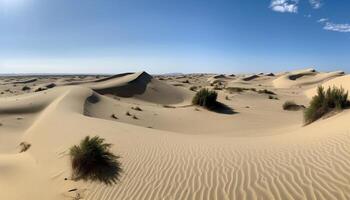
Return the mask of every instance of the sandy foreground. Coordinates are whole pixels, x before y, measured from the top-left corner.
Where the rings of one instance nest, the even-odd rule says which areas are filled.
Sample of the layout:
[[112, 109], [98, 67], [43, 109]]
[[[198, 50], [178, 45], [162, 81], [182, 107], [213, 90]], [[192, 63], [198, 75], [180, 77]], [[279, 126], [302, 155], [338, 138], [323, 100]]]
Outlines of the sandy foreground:
[[[303, 126], [303, 111], [283, 111], [282, 104], [289, 99], [299, 104], [307, 106], [320, 83], [326, 86], [338, 85], [350, 91], [350, 76], [340, 72], [318, 72], [312, 69], [305, 69], [291, 72], [273, 74], [225, 75], [201, 74], [152, 76], [144, 72], [122, 74], [110, 77], [98, 76], [52, 76], [0, 77], [0, 199], [13, 200], [53, 200], [76, 199], [101, 200], [139, 200], [144, 199], [155, 200], [206, 199], [210, 200], [299, 199], [350, 199], [350, 111], [346, 110], [329, 118], [319, 120], [309, 126]], [[104, 184], [70, 180], [71, 171], [68, 150], [87, 135], [104, 137], [108, 143], [113, 143], [113, 152], [121, 157], [123, 172], [121, 179], [117, 184], [110, 186]], [[216, 89], [219, 94], [219, 100], [228, 107], [214, 112], [190, 105], [195, 90], [204, 87]], [[32, 145], [27, 152], [19, 153], [19, 145], [22, 141]], [[226, 89], [235, 87], [250, 88], [239, 92]], [[274, 92], [274, 95], [258, 92], [264, 89]], [[138, 106], [141, 112], [132, 108]]]

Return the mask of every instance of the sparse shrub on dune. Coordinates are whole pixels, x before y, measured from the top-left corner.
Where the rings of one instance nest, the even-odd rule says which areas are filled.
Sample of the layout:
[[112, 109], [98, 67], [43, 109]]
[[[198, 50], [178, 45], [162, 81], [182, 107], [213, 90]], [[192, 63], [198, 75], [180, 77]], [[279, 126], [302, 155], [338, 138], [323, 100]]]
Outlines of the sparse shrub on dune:
[[197, 90], [197, 86], [191, 86], [189, 89], [192, 91], [196, 91]]
[[306, 108], [302, 105], [299, 105], [297, 104], [293, 101], [286, 101], [282, 106], [283, 110], [296, 111], [300, 110], [301, 109]]
[[32, 145], [26, 142], [21, 142], [19, 146], [20, 148], [20, 153], [27, 151], [31, 146]]
[[243, 90], [248, 90], [246, 88], [236, 87], [229, 87], [225, 89], [230, 93], [237, 93], [235, 92], [239, 93], [245, 91]]
[[138, 111], [142, 111], [142, 109], [140, 107], [136, 106], [135, 107], [131, 107], [132, 109]]
[[70, 148], [70, 154], [72, 170], [72, 178], [75, 180], [84, 180], [99, 181], [108, 184], [116, 183], [119, 179], [122, 171], [120, 162], [118, 161], [119, 157], [113, 154], [110, 150], [111, 144], [105, 143], [105, 139], [101, 138], [97, 136], [91, 138], [88, 136], [81, 141], [79, 145], [75, 145]]
[[348, 92], [347, 92], [342, 88], [333, 87], [333, 88], [330, 87], [325, 91], [323, 87], [321, 85], [317, 90], [317, 95], [313, 97], [310, 103], [310, 106], [305, 110], [304, 114], [304, 118], [305, 124], [309, 124], [319, 119], [328, 113], [329, 113], [333, 111], [340, 111], [348, 107], [350, 104], [347, 98], [348, 98]]
[[201, 90], [197, 92], [195, 96], [193, 98], [192, 103], [195, 105], [197, 105], [205, 107], [209, 109], [213, 109], [218, 106], [217, 97], [217, 92], [211, 90], [205, 89], [201, 89]]
[[22, 89], [22, 91], [26, 91], [32, 89], [30, 87], [26, 86], [25, 85]]
[[269, 94], [268, 99], [275, 100], [279, 100], [277, 99], [279, 98], [274, 96], [270, 95]]
[[258, 93], [262, 93], [272, 95], [277, 95], [275, 93], [269, 90], [265, 89], [261, 90], [259, 90]]

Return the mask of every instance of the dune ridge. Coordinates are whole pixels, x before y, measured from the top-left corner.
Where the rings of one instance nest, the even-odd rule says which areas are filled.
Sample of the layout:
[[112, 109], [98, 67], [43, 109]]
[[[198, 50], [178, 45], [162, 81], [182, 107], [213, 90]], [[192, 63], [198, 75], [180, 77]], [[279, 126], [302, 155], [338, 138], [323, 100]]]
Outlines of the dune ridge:
[[300, 70], [290, 72], [279, 77], [273, 81], [273, 85], [277, 88], [282, 88], [301, 87], [308, 86], [321, 83], [323, 82], [339, 76], [343, 76], [345, 72], [339, 71], [325, 73], [321, 73], [311, 68], [310, 69]]

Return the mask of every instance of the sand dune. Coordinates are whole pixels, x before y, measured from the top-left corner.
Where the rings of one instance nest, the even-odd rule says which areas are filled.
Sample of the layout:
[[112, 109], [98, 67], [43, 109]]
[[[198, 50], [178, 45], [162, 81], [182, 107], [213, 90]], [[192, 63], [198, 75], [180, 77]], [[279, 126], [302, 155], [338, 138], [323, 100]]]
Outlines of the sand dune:
[[310, 86], [308, 85], [318, 84], [336, 77], [344, 75], [344, 72], [340, 71], [331, 72], [325, 73], [321, 73], [311, 68], [312, 69], [299, 70], [292, 72], [286, 74], [279, 77], [273, 81], [274, 86], [277, 88], [284, 88], [299, 87]]
[[[343, 76], [335, 78], [323, 83], [324, 84], [318, 84], [320, 85], [327, 89], [327, 88], [335, 86], [338, 87], [342, 87], [344, 90], [349, 91], [350, 91], [350, 76], [348, 75], [344, 75], [346, 76]], [[315, 87], [310, 89], [306, 91], [305, 92], [305, 93], [308, 98], [312, 98], [317, 92], [317, 87]]]
[[161, 104], [173, 104], [190, 103], [191, 92], [190, 91], [175, 87], [164, 83], [155, 79], [151, 76], [145, 72], [140, 72], [142, 73], [127, 74], [120, 76], [101, 80], [94, 84], [88, 86], [98, 93], [105, 95], [112, 95], [120, 97], [128, 98], [133, 97], [133, 98], [149, 102]]
[[30, 79], [18, 81], [14, 81], [13, 83], [16, 84], [20, 84], [31, 83], [37, 81], [37, 78], [32, 78]]
[[[210, 200], [233, 199], [251, 200], [258, 199], [350, 199], [350, 162], [349, 158], [350, 146], [349, 120], [350, 111], [345, 111], [333, 117], [318, 121], [308, 126], [302, 126], [302, 112], [282, 111], [282, 103], [287, 100], [293, 100], [301, 104], [307, 104], [308, 100], [302, 88], [274, 88], [275, 81], [282, 77], [253, 80], [243, 84], [248, 87], [269, 89], [274, 91], [279, 100], [268, 99], [268, 95], [249, 90], [239, 93], [230, 93], [225, 90], [219, 90], [219, 100], [234, 109], [235, 113], [229, 114], [212, 112], [187, 105], [193, 93], [185, 87], [174, 87], [167, 83], [175, 80], [157, 80], [146, 73], [124, 74], [108, 78], [91, 78], [82, 80], [81, 84], [63, 85], [39, 92], [11, 96], [0, 98], [0, 189], [0, 199], [27, 200], [47, 199], [54, 200], [72, 199], [79, 193], [83, 199], [93, 200], [138, 199], [152, 200], [159, 199], [206, 199]], [[124, 172], [120, 181], [116, 185], [108, 186], [103, 184], [80, 181], [76, 182], [69, 179], [71, 173], [69, 164], [68, 149], [87, 135], [99, 135], [114, 145], [112, 151], [120, 156]], [[208, 75], [183, 77], [190, 80], [188, 86], [200, 84], [207, 88]], [[326, 85], [340, 84], [346, 89], [350, 87], [347, 75], [324, 83]], [[30, 149], [23, 153], [18, 153], [18, 144], [24, 140], [32, 145]], [[319, 76], [309, 71], [306, 79]], [[134, 119], [126, 115], [126, 110], [139, 118]], [[234, 86], [242, 86], [240, 82], [229, 82]], [[175, 104], [175, 107], [165, 107], [161, 104]], [[316, 87], [319, 82], [313, 80], [312, 88]], [[329, 79], [337, 75], [323, 74]], [[48, 78], [46, 83], [51, 83], [54, 79]], [[117, 119], [111, 118], [111, 114], [116, 114]], [[138, 105], [142, 110], [133, 110]], [[184, 78], [177, 79], [180, 83]]]
[[252, 75], [242, 78], [243, 81], [249, 81], [253, 80], [260, 77], [258, 76], [260, 75]]

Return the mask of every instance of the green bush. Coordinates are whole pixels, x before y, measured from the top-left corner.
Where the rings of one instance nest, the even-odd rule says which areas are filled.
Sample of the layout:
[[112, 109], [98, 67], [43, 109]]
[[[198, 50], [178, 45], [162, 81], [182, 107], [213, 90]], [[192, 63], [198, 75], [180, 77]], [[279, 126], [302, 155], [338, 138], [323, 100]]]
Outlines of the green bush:
[[317, 95], [313, 97], [310, 103], [310, 105], [305, 111], [304, 116], [304, 120], [306, 124], [309, 124], [315, 121], [331, 111], [339, 111], [349, 106], [348, 96], [348, 92], [345, 92], [343, 88], [339, 88], [335, 87], [331, 88], [330, 87], [325, 91], [323, 87], [321, 85], [317, 90]]
[[70, 148], [71, 165], [73, 171], [72, 178], [75, 180], [85, 180], [100, 181], [109, 184], [115, 183], [119, 178], [122, 171], [121, 166], [118, 160], [120, 158], [109, 151], [111, 144], [105, 143], [103, 138], [96, 136], [91, 138], [88, 136], [82, 140], [78, 146], [76, 145]]
[[197, 92], [195, 96], [193, 98], [192, 103], [195, 105], [197, 105], [205, 107], [209, 109], [213, 109], [214, 108], [218, 105], [217, 98], [217, 92], [206, 89], [201, 89], [201, 90]]

